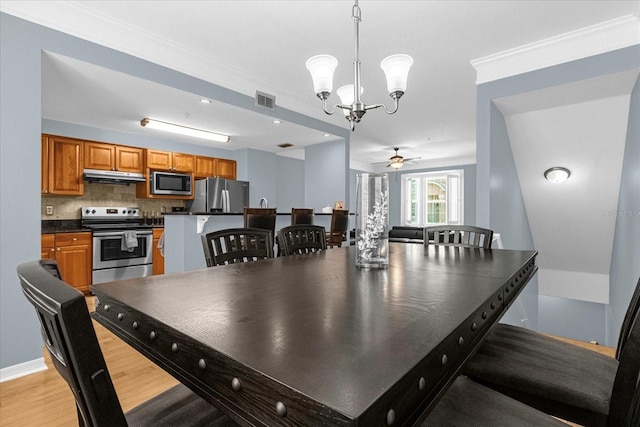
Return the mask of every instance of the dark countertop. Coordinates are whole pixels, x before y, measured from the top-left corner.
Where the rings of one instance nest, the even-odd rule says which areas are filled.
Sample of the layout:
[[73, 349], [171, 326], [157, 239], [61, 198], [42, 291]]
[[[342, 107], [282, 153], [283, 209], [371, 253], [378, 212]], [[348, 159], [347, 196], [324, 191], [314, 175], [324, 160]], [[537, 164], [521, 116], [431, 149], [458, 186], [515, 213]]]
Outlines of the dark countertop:
[[[243, 216], [243, 212], [237, 213], [211, 212], [190, 212], [187, 211], [183, 212], [165, 212], [161, 215], [200, 215], [221, 216]], [[286, 215], [290, 216], [292, 212], [277, 212], [276, 215]], [[329, 213], [316, 212], [314, 215], [323, 215], [330, 216], [333, 214]], [[354, 215], [354, 213], [350, 213], [350, 215]]]
[[[61, 233], [82, 232], [92, 232], [92, 230], [81, 225], [81, 220], [41, 220], [41, 234]], [[164, 224], [159, 225], [153, 225], [153, 228], [164, 228]]]
[[82, 227], [81, 220], [41, 220], [41, 234], [57, 233], [76, 232], [91, 232], [91, 230], [86, 228]]

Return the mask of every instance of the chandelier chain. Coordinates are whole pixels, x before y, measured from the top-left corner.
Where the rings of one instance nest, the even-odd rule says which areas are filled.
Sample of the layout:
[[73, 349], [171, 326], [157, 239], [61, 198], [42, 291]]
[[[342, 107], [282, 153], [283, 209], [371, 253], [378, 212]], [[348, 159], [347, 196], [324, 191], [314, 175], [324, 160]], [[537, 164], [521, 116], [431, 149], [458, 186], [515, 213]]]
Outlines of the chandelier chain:
[[361, 16], [361, 10], [359, 6], [358, 5], [358, 1], [356, 0], [354, 5], [352, 8], [352, 16], [355, 22], [360, 22], [362, 21]]

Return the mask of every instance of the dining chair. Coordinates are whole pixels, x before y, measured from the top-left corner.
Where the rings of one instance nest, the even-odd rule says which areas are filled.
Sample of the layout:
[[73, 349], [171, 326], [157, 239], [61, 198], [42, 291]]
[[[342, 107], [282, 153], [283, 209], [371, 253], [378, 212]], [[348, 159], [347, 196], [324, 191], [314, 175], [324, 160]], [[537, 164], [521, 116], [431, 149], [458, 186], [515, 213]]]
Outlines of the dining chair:
[[327, 249], [326, 231], [324, 227], [316, 225], [306, 224], [286, 226], [278, 231], [278, 240], [282, 247], [281, 254], [284, 256], [295, 254], [303, 254], [316, 252]]
[[477, 247], [487, 249], [491, 248], [493, 235], [493, 231], [489, 229], [479, 227], [464, 225], [445, 225], [441, 226], [429, 226], [424, 228], [424, 245], [436, 245], [466, 247]]
[[330, 230], [327, 236], [327, 244], [329, 248], [333, 248], [335, 246], [340, 247], [342, 246], [342, 242], [346, 240], [347, 233], [348, 229], [349, 211], [340, 209], [333, 209], [331, 219]]
[[273, 241], [271, 231], [266, 229], [252, 228], [235, 228], [215, 231], [201, 236], [205, 254], [205, 258], [208, 267], [229, 264], [262, 260], [274, 257]]
[[314, 224], [314, 208], [292, 208], [291, 213], [291, 225], [306, 224]]
[[426, 418], [421, 418], [417, 425], [421, 427], [514, 427], [567, 427], [566, 423], [562, 422], [543, 412], [473, 381], [467, 377], [461, 375], [456, 379]]
[[624, 419], [630, 411], [631, 400], [634, 395], [634, 388], [639, 380], [640, 358], [640, 324], [639, 318], [640, 278], [621, 327], [615, 359], [524, 328], [503, 324], [496, 325], [478, 351], [463, 368], [464, 374], [485, 385], [543, 411], [571, 422], [587, 426], [624, 426]]
[[250, 208], [244, 207], [244, 228], [256, 228], [265, 229], [271, 231], [272, 239], [272, 243], [275, 237], [276, 212], [276, 208]]
[[34, 306], [40, 324], [43, 341], [55, 368], [70, 387], [75, 399], [79, 426], [83, 427], [116, 426], [176, 426], [235, 425], [224, 413], [195, 394], [182, 384], [177, 385], [125, 413], [124, 414], [116, 393], [94, 330], [84, 295], [61, 279], [55, 260], [41, 260], [20, 264], [17, 268], [21, 288], [28, 301]]

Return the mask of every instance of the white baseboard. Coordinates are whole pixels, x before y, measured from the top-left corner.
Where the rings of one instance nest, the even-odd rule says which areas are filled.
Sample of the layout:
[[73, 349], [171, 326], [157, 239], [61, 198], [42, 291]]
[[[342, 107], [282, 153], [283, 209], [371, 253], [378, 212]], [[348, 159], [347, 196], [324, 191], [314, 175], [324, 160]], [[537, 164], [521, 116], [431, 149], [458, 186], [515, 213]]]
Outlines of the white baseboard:
[[15, 365], [0, 369], [0, 383], [45, 370], [48, 369], [43, 358], [39, 358], [34, 360]]

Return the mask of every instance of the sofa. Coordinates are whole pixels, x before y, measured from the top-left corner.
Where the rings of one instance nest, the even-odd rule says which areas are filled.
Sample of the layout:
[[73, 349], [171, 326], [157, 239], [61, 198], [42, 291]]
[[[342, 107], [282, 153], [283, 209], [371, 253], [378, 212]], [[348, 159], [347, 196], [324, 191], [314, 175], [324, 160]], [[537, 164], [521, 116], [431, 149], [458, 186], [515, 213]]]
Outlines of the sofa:
[[389, 242], [414, 243], [424, 244], [424, 239], [423, 234], [424, 230], [422, 227], [400, 226], [393, 226], [389, 232]]

